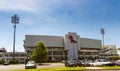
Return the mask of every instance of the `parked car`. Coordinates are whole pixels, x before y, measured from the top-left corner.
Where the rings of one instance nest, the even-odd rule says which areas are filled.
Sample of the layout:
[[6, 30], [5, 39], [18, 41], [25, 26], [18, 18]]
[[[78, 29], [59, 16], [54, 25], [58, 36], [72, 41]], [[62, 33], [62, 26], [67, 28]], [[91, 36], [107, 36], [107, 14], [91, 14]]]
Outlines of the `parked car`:
[[72, 67], [75, 66], [73, 67], [77, 66], [77, 60], [76, 59], [72, 59], [65, 62], [65, 64], [66, 67]]
[[113, 66], [112, 62], [109, 61], [105, 59], [102, 59], [102, 61], [103, 65], [108, 66]]
[[4, 65], [9, 65], [9, 63], [10, 62], [6, 61], [5, 60]]
[[101, 59], [97, 59], [95, 60], [90, 62], [89, 64], [92, 66], [102, 66], [103, 64], [102, 60]]
[[103, 65], [107, 66], [111, 66], [113, 64], [111, 62], [105, 59], [97, 59], [93, 61], [92, 61], [89, 63], [91, 67], [92, 66], [103, 66]]
[[63, 63], [65, 63], [65, 60], [60, 61]]
[[117, 60], [111, 63], [115, 64], [114, 65], [120, 66], [120, 60]]
[[84, 59], [86, 60], [81, 60], [82, 66], [90, 66], [89, 62], [90, 64], [90, 60]]
[[36, 68], [36, 64], [35, 61], [28, 61], [26, 65], [25, 64], [25, 69], [31, 69]]
[[77, 60], [77, 66], [84, 66], [81, 60]]

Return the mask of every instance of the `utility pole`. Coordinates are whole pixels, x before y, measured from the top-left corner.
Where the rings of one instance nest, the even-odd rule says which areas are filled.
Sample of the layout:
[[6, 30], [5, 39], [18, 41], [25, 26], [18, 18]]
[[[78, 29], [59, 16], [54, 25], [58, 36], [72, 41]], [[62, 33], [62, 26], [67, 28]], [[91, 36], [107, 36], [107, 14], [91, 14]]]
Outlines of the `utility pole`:
[[105, 54], [104, 43], [104, 36], [105, 32], [103, 28], [101, 28], [101, 31], [100, 31], [102, 35], [102, 44], [104, 55], [104, 60], [105, 58]]
[[13, 23], [14, 30], [13, 43], [13, 62], [15, 58], [15, 54], [14, 56], [15, 52], [15, 41], [16, 29], [16, 24], [20, 23], [19, 22], [19, 17], [16, 16], [18, 15], [15, 15], [11, 17], [11, 23]]

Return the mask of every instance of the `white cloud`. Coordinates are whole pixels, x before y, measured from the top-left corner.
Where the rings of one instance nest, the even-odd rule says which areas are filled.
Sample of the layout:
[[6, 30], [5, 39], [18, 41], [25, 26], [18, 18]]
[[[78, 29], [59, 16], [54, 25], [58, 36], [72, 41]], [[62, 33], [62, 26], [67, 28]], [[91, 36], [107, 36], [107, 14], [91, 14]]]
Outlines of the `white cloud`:
[[43, 12], [48, 12], [46, 11], [50, 12], [53, 8], [57, 7], [59, 2], [61, 1], [59, 0], [0, 0], [0, 10], [10, 11], [14, 11], [19, 10], [31, 12], [40, 12], [38, 13]]
[[64, 5], [66, 5], [71, 6], [69, 5], [74, 6], [75, 6], [79, 4], [80, 2], [81, 4], [81, 1], [75, 0], [76, 1], [72, 0], [65, 0], [67, 1], [61, 0], [0, 0], [0, 10], [11, 11], [15, 11], [19, 10], [24, 11], [33, 12], [37, 13], [36, 12], [40, 14], [43, 13], [41, 14], [45, 13], [49, 13], [54, 12], [54, 9], [58, 8]]
[[20, 10], [32, 12], [36, 12], [35, 5], [36, 7], [35, 2], [36, 4], [35, 0], [0, 0], [0, 10], [7, 11], [13, 11]]

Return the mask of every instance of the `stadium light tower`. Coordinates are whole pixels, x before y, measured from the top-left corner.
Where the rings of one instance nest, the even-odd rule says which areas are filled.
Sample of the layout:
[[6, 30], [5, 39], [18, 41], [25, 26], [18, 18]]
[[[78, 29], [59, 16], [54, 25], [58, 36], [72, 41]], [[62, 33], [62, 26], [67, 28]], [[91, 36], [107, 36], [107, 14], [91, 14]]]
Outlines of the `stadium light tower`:
[[13, 44], [13, 61], [15, 58], [14, 59], [15, 54], [14, 56], [15, 50], [15, 40], [16, 28], [16, 24], [20, 23], [19, 22], [19, 17], [16, 16], [18, 15], [15, 15], [11, 17], [11, 23], [13, 23], [14, 31]]
[[105, 54], [104, 43], [104, 36], [105, 32], [103, 28], [101, 28], [101, 31], [100, 31], [102, 35], [102, 45], [104, 53], [104, 57], [105, 59]]

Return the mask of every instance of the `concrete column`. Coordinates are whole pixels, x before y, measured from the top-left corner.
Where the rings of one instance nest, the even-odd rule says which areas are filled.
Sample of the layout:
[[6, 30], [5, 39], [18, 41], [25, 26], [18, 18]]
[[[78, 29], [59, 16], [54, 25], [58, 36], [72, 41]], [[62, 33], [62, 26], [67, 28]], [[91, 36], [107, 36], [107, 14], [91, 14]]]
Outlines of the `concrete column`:
[[63, 59], [65, 59], [65, 52], [63, 50]]
[[54, 54], [52, 50], [52, 61], [54, 61]]

